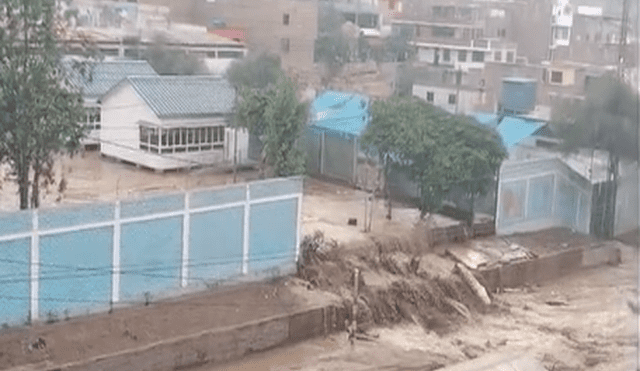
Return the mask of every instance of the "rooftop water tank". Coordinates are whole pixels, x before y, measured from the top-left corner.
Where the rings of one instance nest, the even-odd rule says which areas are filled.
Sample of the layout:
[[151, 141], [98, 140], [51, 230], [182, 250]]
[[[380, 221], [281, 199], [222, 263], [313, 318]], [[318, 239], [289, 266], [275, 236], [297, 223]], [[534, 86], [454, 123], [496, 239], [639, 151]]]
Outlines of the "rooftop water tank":
[[523, 78], [505, 78], [502, 82], [502, 90], [500, 106], [501, 106], [501, 111], [508, 114], [525, 114], [534, 110], [536, 103], [536, 80]]

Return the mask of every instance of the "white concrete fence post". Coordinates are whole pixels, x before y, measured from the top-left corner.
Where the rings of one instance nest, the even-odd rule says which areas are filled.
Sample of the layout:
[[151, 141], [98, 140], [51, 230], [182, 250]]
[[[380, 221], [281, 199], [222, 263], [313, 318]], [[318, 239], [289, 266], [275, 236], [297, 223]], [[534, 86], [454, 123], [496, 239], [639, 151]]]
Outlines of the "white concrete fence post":
[[120, 219], [121, 209], [120, 202], [119, 200], [115, 202], [114, 216], [113, 239], [112, 274], [112, 295], [111, 300], [113, 304], [119, 302], [120, 284], [121, 273], [120, 258], [121, 236], [121, 224]]
[[30, 258], [31, 262], [30, 267], [30, 302], [29, 321], [37, 321], [39, 317], [39, 273], [40, 261], [39, 252], [38, 213], [37, 209], [32, 212], [32, 231], [30, 251]]
[[189, 271], [188, 273], [189, 263], [189, 252], [190, 244], [189, 246], [190, 226], [190, 192], [185, 192], [183, 224], [182, 249], [181, 281], [181, 287], [184, 288], [188, 285], [188, 279]]
[[248, 273], [249, 253], [250, 243], [249, 239], [250, 237], [250, 185], [246, 183], [246, 196], [244, 206], [244, 211], [243, 234], [243, 249], [242, 272], [243, 275], [247, 275]]

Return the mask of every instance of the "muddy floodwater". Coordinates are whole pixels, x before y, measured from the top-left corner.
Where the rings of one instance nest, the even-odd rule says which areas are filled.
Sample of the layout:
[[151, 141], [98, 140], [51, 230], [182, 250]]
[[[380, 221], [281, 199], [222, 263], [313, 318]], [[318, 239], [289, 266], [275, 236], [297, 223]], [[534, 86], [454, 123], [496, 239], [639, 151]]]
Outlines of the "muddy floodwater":
[[451, 332], [440, 335], [423, 330], [420, 326], [410, 324], [371, 330], [380, 336], [376, 341], [358, 341], [352, 347], [343, 333], [247, 357], [240, 362], [219, 366], [202, 367], [201, 371], [237, 370], [432, 370], [491, 353], [530, 353], [549, 370], [576, 370], [628, 371], [637, 370], [638, 354], [638, 320], [629, 303], [636, 297], [638, 284], [638, 262], [636, 249], [620, 245], [623, 250], [623, 263], [619, 266], [608, 266], [584, 270], [540, 286], [512, 290], [495, 296], [501, 310], [494, 313], [476, 314], [471, 322], [462, 324]]

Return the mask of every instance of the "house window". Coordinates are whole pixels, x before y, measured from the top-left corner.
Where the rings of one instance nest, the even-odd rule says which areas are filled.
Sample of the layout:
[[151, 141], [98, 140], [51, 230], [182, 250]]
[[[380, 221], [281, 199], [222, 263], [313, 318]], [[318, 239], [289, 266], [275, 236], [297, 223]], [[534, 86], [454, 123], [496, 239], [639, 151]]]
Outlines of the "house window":
[[432, 92], [427, 92], [426, 97], [427, 102], [433, 103], [434, 101], [434, 93]]
[[242, 51], [237, 51], [221, 50], [219, 51], [218, 52], [218, 58], [223, 59], [240, 59], [244, 56]]
[[449, 94], [448, 99], [448, 103], [451, 104], [456, 104], [456, 95], [454, 94]]
[[139, 148], [144, 151], [165, 154], [191, 152], [209, 151], [215, 149], [222, 149], [224, 146], [224, 126], [215, 126], [180, 128], [163, 128], [146, 125], [140, 125], [139, 132]]
[[285, 53], [288, 53], [290, 49], [290, 42], [289, 38], [285, 38], [281, 39], [281, 51]]
[[454, 28], [448, 27], [442, 27], [434, 26], [432, 29], [432, 36], [435, 37], [451, 38], [455, 36], [455, 32]]
[[448, 62], [449, 62], [451, 58], [450, 55], [450, 49], [444, 49], [443, 52], [443, 61]]
[[552, 71], [551, 74], [551, 82], [554, 83], [561, 84], [563, 80], [563, 73], [560, 71]]
[[472, 54], [472, 61], [475, 62], [484, 62], [484, 59], [485, 53], [480, 51], [473, 51]]
[[458, 51], [458, 61], [461, 62], [466, 62], [467, 56], [467, 51], [463, 50], [459, 50], [461, 51]]
[[496, 61], [501, 62], [502, 60], [502, 55], [501, 51], [496, 51], [494, 54], [494, 61]]
[[569, 39], [569, 28], [567, 27], [556, 27], [554, 31], [554, 38], [558, 40], [565, 40]]
[[283, 25], [289, 25], [290, 21], [290, 15], [288, 13], [284, 13], [283, 16]]
[[508, 52], [507, 53], [507, 57], [506, 55], [507, 61], [507, 63], [513, 63], [514, 61], [514, 52], [510, 51]]
[[101, 129], [101, 111], [100, 107], [90, 107], [86, 109], [86, 123], [87, 127], [91, 130], [97, 130]]

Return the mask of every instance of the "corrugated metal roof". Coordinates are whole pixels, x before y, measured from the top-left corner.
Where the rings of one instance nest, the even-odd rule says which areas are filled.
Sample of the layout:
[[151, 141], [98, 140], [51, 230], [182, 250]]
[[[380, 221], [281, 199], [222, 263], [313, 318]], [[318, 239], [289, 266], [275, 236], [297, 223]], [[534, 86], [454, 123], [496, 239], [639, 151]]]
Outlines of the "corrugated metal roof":
[[89, 62], [82, 71], [82, 65], [78, 65], [74, 66], [74, 60], [68, 59], [63, 61], [63, 67], [67, 71], [70, 83], [80, 89], [85, 98], [99, 98], [128, 76], [141, 75], [157, 75], [156, 71], [145, 61], [137, 61], [129, 60], [113, 61]]
[[311, 124], [317, 128], [335, 131], [358, 136], [363, 132], [369, 121], [369, 114], [368, 109], [369, 103], [369, 99], [365, 96], [353, 93], [333, 91], [326, 91], [315, 99], [312, 105], [311, 112], [312, 117]]
[[231, 113], [234, 105], [236, 91], [224, 77], [207, 75], [208, 76], [136, 76], [128, 77], [127, 80], [139, 95], [149, 106], [159, 118], [179, 118], [216, 116]]
[[489, 125], [495, 127], [497, 124], [498, 115], [497, 114], [489, 113], [475, 112], [477, 113], [471, 113], [470, 116], [480, 123], [482, 124]]
[[499, 124], [497, 129], [506, 147], [511, 148], [518, 144], [519, 142], [535, 133], [539, 129], [545, 125], [545, 123], [507, 116], [503, 118]]
[[503, 141], [504, 145], [509, 149], [515, 146], [524, 139], [536, 133], [542, 128], [546, 126], [545, 122], [518, 117], [506, 116], [500, 121], [500, 116], [496, 114], [490, 113], [476, 112], [469, 115], [482, 124], [496, 128]]

